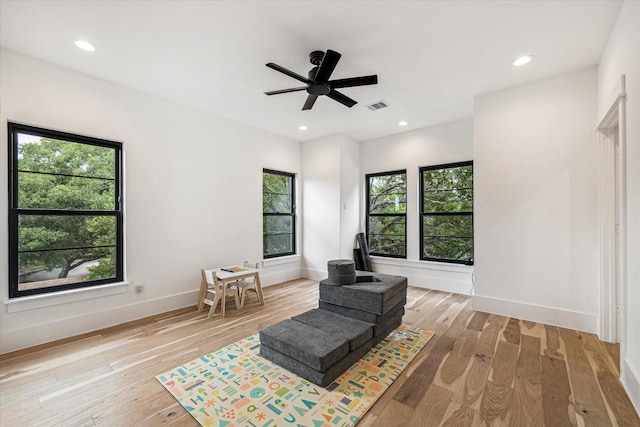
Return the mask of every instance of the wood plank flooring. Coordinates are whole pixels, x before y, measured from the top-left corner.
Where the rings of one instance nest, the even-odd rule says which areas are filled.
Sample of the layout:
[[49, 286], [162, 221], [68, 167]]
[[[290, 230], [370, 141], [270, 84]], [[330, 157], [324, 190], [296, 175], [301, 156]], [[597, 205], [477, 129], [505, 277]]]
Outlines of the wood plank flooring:
[[[364, 417], [357, 426], [513, 426], [640, 427], [640, 420], [619, 381], [618, 349], [590, 334], [470, 310], [470, 297], [410, 287], [403, 323], [431, 330], [437, 333], [406, 370]], [[225, 319], [216, 316], [211, 319], [191, 308], [0, 356], [0, 426], [196, 426], [196, 422], [155, 379], [156, 375], [252, 334], [269, 325], [317, 306], [318, 283], [305, 279], [264, 288], [265, 305], [261, 306], [252, 298], [240, 312], [230, 305]]]

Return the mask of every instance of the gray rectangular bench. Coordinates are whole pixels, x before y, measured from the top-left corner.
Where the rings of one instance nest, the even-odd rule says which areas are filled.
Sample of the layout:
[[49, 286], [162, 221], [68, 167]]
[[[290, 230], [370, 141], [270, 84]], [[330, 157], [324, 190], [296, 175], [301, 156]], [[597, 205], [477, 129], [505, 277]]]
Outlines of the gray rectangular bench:
[[350, 266], [344, 264], [353, 261], [338, 260], [329, 262], [329, 278], [319, 282], [320, 300], [318, 309], [311, 310], [268, 327], [260, 331], [261, 356], [322, 387], [327, 386], [397, 327], [401, 325], [407, 291], [407, 281], [405, 277], [366, 272], [354, 272], [355, 283], [344, 284]]

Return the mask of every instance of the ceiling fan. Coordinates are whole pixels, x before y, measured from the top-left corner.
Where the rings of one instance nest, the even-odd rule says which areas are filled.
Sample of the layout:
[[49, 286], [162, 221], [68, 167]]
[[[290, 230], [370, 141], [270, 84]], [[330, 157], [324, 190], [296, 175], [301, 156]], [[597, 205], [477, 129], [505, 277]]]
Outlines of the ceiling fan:
[[310, 61], [314, 66], [308, 73], [308, 77], [304, 77], [274, 63], [267, 63], [266, 66], [289, 76], [306, 84], [305, 86], [280, 90], [265, 92], [266, 95], [273, 95], [298, 91], [306, 90], [308, 96], [302, 110], [310, 110], [319, 96], [324, 95], [350, 108], [358, 102], [337, 91], [336, 89], [348, 87], [360, 86], [377, 84], [377, 75], [373, 75], [332, 80], [329, 79], [342, 55], [335, 51], [329, 49], [325, 52], [321, 51], [314, 51], [309, 54]]

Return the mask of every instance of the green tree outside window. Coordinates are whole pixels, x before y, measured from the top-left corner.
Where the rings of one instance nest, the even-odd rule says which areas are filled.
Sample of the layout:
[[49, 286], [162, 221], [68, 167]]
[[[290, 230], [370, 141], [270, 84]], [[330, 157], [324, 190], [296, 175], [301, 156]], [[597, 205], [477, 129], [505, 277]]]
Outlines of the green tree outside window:
[[295, 209], [294, 188], [295, 178], [293, 174], [264, 169], [263, 175], [263, 258], [270, 258], [295, 254]]
[[10, 124], [10, 137], [12, 145], [10, 214], [11, 296], [46, 292], [122, 280], [122, 262], [121, 258], [122, 226], [120, 191], [120, 144], [20, 125]]
[[468, 264], [473, 264], [473, 162], [464, 162], [459, 163], [420, 168], [421, 196], [421, 259], [429, 260]]
[[374, 255], [405, 258], [406, 254], [406, 171], [395, 171], [372, 174], [366, 175], [367, 191], [367, 240], [370, 254]]

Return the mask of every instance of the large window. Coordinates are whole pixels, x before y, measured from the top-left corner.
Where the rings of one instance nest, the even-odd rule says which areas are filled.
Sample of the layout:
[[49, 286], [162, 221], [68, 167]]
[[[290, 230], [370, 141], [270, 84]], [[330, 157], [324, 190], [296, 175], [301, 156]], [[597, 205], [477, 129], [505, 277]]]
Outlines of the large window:
[[406, 170], [365, 175], [366, 177], [367, 209], [367, 238], [370, 254], [375, 255], [402, 258], [406, 258]]
[[295, 254], [296, 235], [294, 186], [295, 180], [294, 174], [264, 169], [263, 175], [263, 258], [271, 258]]
[[430, 260], [473, 265], [473, 162], [468, 162], [449, 164], [420, 168], [421, 218], [420, 226], [421, 240], [420, 251], [422, 260]]
[[13, 297], [52, 292], [115, 282], [123, 280], [123, 231], [121, 173], [121, 143], [108, 141], [17, 124], [9, 122], [9, 295]]

